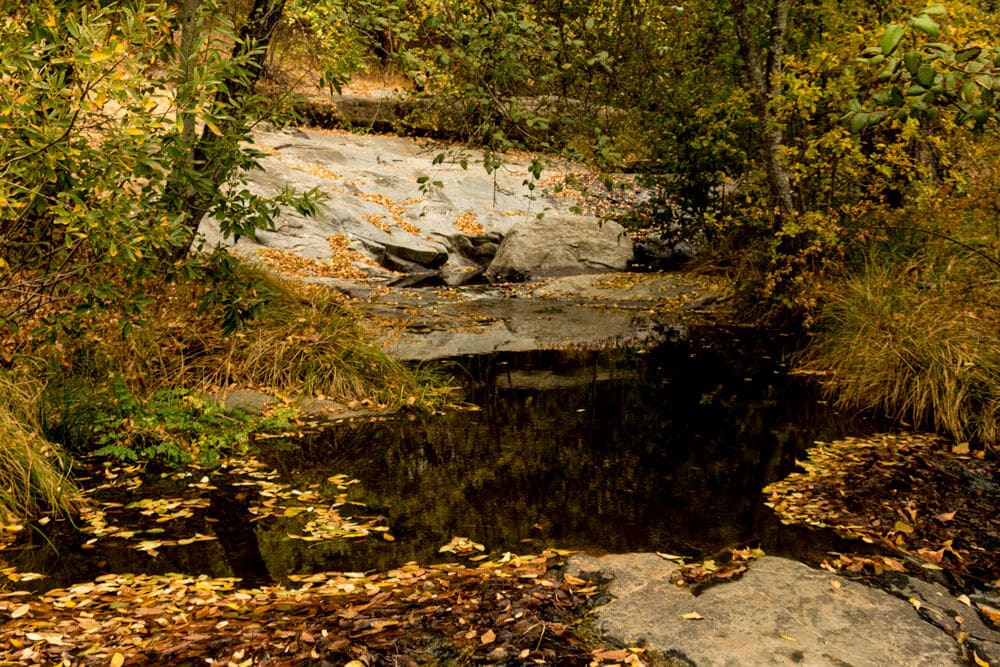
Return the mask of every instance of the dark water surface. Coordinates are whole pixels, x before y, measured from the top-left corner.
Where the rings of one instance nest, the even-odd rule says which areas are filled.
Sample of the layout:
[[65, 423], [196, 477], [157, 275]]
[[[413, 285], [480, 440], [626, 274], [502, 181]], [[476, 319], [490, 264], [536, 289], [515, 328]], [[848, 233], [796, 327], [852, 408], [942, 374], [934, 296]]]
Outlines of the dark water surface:
[[[762, 502], [761, 487], [792, 472], [796, 456], [813, 442], [868, 431], [868, 425], [832, 412], [804, 380], [787, 377], [779, 338], [746, 331], [712, 329], [642, 354], [629, 350], [536, 352], [457, 359], [456, 373], [466, 383], [468, 400], [482, 410], [341, 424], [297, 441], [264, 441], [257, 457], [278, 472], [280, 479], [302, 489], [342, 472], [361, 481], [351, 487], [351, 498], [368, 506], [360, 514], [382, 514], [395, 540], [290, 541], [280, 521], [251, 522], [240, 487], [218, 486], [205, 513], [186, 520], [190, 528], [219, 539], [163, 548], [155, 558], [127, 547], [81, 550], [82, 537], [64, 529], [51, 532], [52, 546], [36, 538], [37, 548], [6, 554], [22, 568], [48, 573], [47, 587], [87, 579], [104, 572], [184, 572], [243, 577], [253, 584], [313, 571], [386, 569], [410, 560], [427, 561], [455, 558], [437, 551], [454, 536], [468, 537], [491, 551], [533, 552], [548, 546], [611, 552], [653, 550], [705, 557], [728, 547], [749, 544], [807, 560], [834, 546], [828, 538], [781, 526]], [[169, 495], [171, 482], [151, 480], [140, 493]]]

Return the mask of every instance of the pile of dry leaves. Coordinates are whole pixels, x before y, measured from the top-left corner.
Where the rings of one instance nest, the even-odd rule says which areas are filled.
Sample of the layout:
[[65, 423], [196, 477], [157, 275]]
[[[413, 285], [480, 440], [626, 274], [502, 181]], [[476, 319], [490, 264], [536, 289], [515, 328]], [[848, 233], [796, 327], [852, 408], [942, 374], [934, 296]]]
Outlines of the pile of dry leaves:
[[575, 618], [599, 588], [594, 583], [566, 575], [560, 578], [548, 574], [565, 554], [549, 551], [536, 556], [506, 556], [471, 567], [452, 563], [425, 567], [412, 563], [385, 573], [326, 573], [297, 577], [293, 585], [240, 590], [235, 580], [185, 576], [112, 575], [40, 595], [17, 592], [0, 593], [0, 614], [6, 621], [0, 631], [0, 664], [143, 665], [404, 665], [427, 662], [477, 664], [642, 664], [641, 649], [592, 649], [574, 631]]
[[970, 584], [1000, 588], [1000, 526], [995, 519], [1000, 500], [1000, 473], [996, 460], [934, 436], [901, 432], [818, 444], [808, 451], [808, 460], [800, 462], [804, 470], [766, 488], [770, 505], [785, 523], [829, 527], [844, 537], [858, 538], [898, 557], [879, 560], [886, 569], [897, 569], [907, 564], [929, 570], [944, 570], [961, 584], [968, 578]]

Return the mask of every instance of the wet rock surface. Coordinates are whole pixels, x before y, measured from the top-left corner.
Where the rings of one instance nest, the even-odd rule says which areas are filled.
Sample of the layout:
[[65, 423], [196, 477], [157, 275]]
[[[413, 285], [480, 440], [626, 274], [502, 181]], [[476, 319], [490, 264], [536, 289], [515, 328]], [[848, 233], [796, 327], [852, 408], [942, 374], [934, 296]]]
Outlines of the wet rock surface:
[[740, 579], [716, 585], [697, 595], [671, 581], [679, 567], [653, 553], [595, 556], [577, 555], [570, 560], [569, 571], [575, 575], [598, 572], [611, 579], [608, 591], [613, 600], [595, 611], [595, 622], [603, 634], [631, 646], [644, 641], [648, 649], [666, 656], [670, 664], [691, 664], [699, 667], [749, 665], [881, 666], [886, 664], [933, 667], [967, 664], [954, 638], [920, 618], [912, 604], [841, 576], [810, 568], [796, 561], [770, 556], [755, 561]]
[[361, 308], [382, 321], [387, 331], [383, 339], [387, 351], [400, 359], [425, 361], [466, 355], [551, 349], [600, 349], [624, 346], [647, 347], [686, 335], [686, 323], [692, 319], [706, 321], [725, 307], [726, 286], [704, 278], [675, 274], [609, 274], [571, 276], [542, 282], [509, 286], [503, 291], [491, 288], [472, 288], [464, 290], [389, 290], [369, 294]]
[[988, 626], [979, 615], [979, 609], [994, 613], [999, 603], [995, 598], [979, 595], [954, 597], [942, 584], [925, 581], [898, 573], [887, 573], [878, 582], [885, 590], [912, 605], [923, 620], [939, 628], [952, 637], [961, 641], [974, 656], [992, 665], [1000, 664], [1000, 632]]

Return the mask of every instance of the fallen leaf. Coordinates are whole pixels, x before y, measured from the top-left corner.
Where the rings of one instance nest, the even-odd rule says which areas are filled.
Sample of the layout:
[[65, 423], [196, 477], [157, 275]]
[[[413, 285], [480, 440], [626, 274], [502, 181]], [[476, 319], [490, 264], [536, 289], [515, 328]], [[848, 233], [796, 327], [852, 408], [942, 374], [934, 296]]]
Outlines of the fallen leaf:
[[30, 605], [26, 603], [16, 608], [11, 614], [11, 619], [16, 619], [26, 615], [30, 612]]
[[125, 659], [123, 654], [116, 652], [112, 656], [109, 662], [109, 667], [121, 667], [125, 664]]
[[1000, 610], [999, 610], [987, 605], [979, 605], [979, 612], [995, 626], [1000, 627]]
[[905, 522], [897, 520], [895, 523], [894, 528], [895, 531], [911, 534], [914, 532], [913, 526]]
[[682, 614], [682, 618], [686, 620], [702, 620], [705, 618], [697, 612], [688, 612], [690, 613]]
[[956, 514], [955, 510], [950, 512], [942, 513], [934, 517], [940, 521], [945, 522], [952, 520]]
[[682, 562], [684, 561], [684, 557], [682, 556], [666, 553], [660, 552], [656, 552], [656, 555], [666, 560]]
[[488, 630], [480, 636], [480, 640], [481, 644], [485, 645], [493, 642], [496, 638], [495, 634], [492, 630]]
[[592, 652], [593, 657], [598, 660], [615, 662], [624, 660], [629, 655], [629, 651], [626, 649], [599, 649]]

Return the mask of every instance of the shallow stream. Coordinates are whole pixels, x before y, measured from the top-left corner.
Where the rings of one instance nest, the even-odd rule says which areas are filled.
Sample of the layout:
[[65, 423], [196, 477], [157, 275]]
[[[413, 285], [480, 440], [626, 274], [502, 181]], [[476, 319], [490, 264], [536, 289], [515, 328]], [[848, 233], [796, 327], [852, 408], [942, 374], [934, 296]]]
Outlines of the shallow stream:
[[[32, 539], [32, 546], [5, 554], [20, 570], [46, 574], [42, 589], [89, 579], [107, 572], [180, 572], [242, 577], [246, 583], [263, 583], [310, 572], [386, 569], [411, 560], [427, 562], [457, 557], [438, 550], [457, 535], [482, 545], [487, 552], [533, 552], [549, 546], [603, 552], [656, 550], [690, 556], [707, 556], [731, 546], [760, 545], [764, 550], [812, 561], [836, 545], [819, 535], [781, 526], [764, 504], [760, 489], [794, 469], [795, 459], [810, 443], [868, 431], [870, 426], [830, 410], [806, 381], [786, 375], [781, 338], [744, 330], [715, 328], [693, 331], [653, 350], [553, 351], [488, 355], [454, 360], [456, 376], [466, 385], [467, 399], [480, 410], [346, 422], [297, 440], [262, 440], [257, 457], [274, 479], [294, 489], [321, 489], [340, 473], [359, 482], [348, 485], [341, 513], [380, 526], [366, 538], [291, 540], [297, 518], [291, 512], [263, 518], [248, 509], [261, 491], [211, 471], [171, 476], [147, 475], [95, 495], [113, 509], [140, 499], [175, 496], [191, 486], [209, 489], [167, 518], [149, 518], [132, 539], [93, 539], [55, 521]], [[170, 531], [216, 538], [169, 542]], [[139, 539], [164, 541], [164, 546], [135, 549]]]

